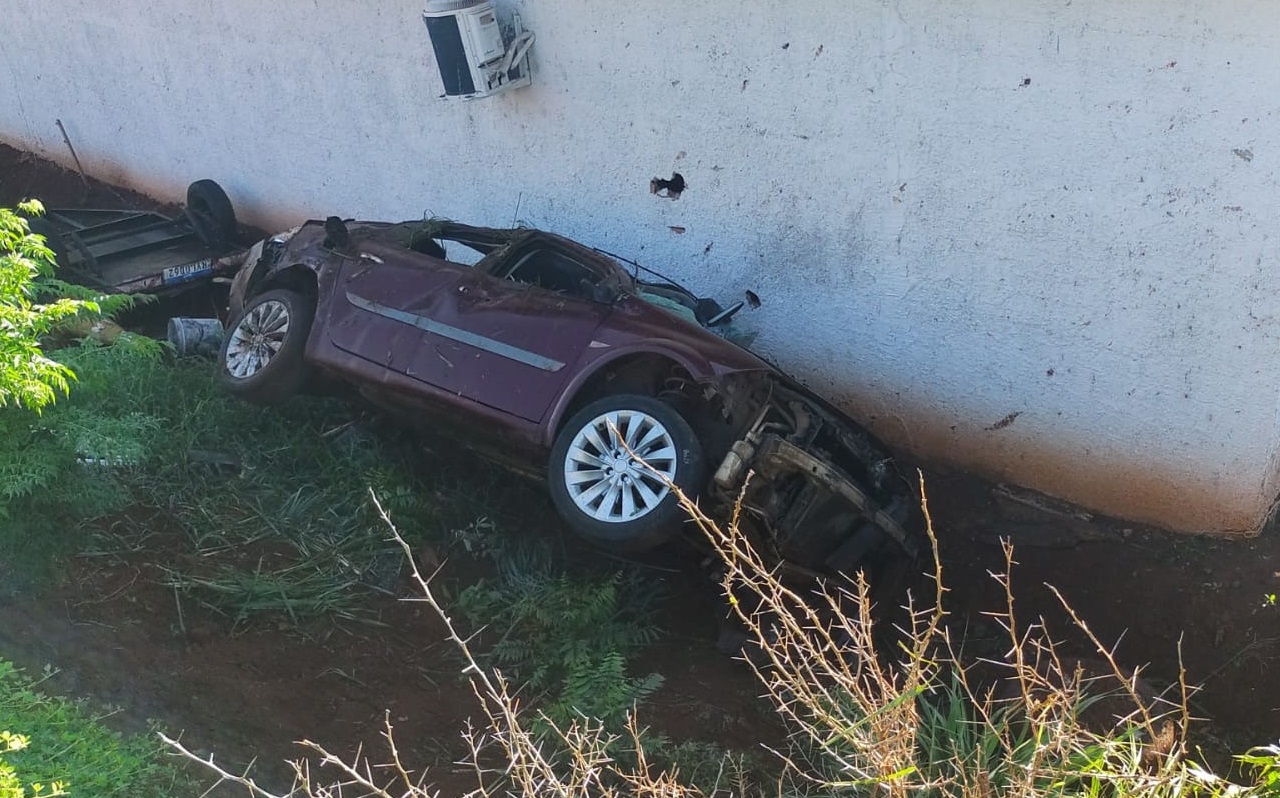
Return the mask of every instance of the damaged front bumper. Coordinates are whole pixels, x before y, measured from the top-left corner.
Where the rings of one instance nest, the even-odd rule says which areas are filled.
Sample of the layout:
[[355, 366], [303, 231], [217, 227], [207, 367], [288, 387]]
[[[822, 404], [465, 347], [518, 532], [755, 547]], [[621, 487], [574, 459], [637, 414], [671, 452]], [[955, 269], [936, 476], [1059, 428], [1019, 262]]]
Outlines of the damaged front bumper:
[[229, 319], [238, 317], [255, 284], [269, 275], [273, 269], [278, 266], [286, 246], [290, 240], [301, 228], [296, 227], [257, 242], [240, 256], [229, 293]]
[[759, 542], [771, 549], [778, 562], [810, 574], [850, 573], [862, 566], [868, 558], [889, 548], [911, 559], [921, 554], [921, 538], [911, 522], [915, 497], [889, 457], [867, 432], [803, 391], [775, 383], [746, 432], [731, 445], [713, 476], [713, 488], [725, 502], [741, 502], [742, 514], [759, 533]]

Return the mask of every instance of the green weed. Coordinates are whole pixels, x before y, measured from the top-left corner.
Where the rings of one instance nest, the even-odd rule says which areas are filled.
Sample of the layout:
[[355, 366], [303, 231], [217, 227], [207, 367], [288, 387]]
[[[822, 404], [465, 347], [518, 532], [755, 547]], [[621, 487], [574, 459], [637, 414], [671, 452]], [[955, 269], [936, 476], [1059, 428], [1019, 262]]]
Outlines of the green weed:
[[1273, 745], [1255, 747], [1244, 754], [1237, 757], [1240, 762], [1252, 770], [1255, 784], [1270, 798], [1280, 795], [1280, 743]]
[[[352, 617], [359, 613], [357, 597], [367, 589], [389, 590], [399, 576], [400, 564], [362, 493], [352, 487], [370, 484], [390, 496], [411, 535], [432, 510], [419, 496], [412, 442], [389, 440], [366, 430], [347, 404], [306, 396], [280, 409], [264, 409], [238, 401], [220, 391], [210, 362], [169, 358], [163, 344], [123, 333], [112, 346], [86, 344], [61, 350], [57, 356], [80, 377], [73, 394], [41, 414], [0, 411], [0, 560], [24, 579], [6, 579], [11, 588], [49, 583], [58, 563], [73, 553], [91, 548], [134, 547], [137, 540], [153, 539], [158, 528], [179, 536], [165, 547], [174, 557], [164, 565], [171, 587], [242, 622], [266, 613], [280, 613], [296, 624], [318, 615]], [[95, 521], [113, 514], [108, 541]]]
[[91, 342], [57, 351], [54, 355], [79, 376], [78, 391], [39, 414], [19, 408], [0, 408], [0, 560], [13, 570], [6, 581], [12, 590], [49, 580], [56, 563], [70, 553], [86, 546], [89, 538], [84, 522], [127, 506], [132, 497], [126, 481], [133, 470], [147, 460], [155, 440], [162, 435], [161, 420], [134, 407], [105, 408], [96, 401], [116, 375], [156, 367], [164, 351], [160, 343], [123, 333], [112, 346], [100, 346]]
[[40, 693], [38, 681], [24, 675], [10, 663], [0, 660], [0, 728], [11, 732], [0, 739], [0, 750], [7, 749], [0, 761], [8, 760], [8, 772], [0, 765], [0, 796], [22, 798], [24, 788], [32, 795], [50, 795], [54, 784], [63, 786], [70, 795], [98, 798], [130, 798], [143, 795], [194, 794], [193, 784], [164, 757], [164, 749], [153, 736], [125, 736], [108, 728], [87, 704]]
[[491, 645], [489, 657], [496, 666], [515, 675], [543, 697], [538, 706], [555, 721], [565, 721], [585, 715], [614, 725], [621, 723], [634, 705], [662, 685], [662, 677], [655, 673], [637, 677], [628, 673], [627, 658], [656, 639], [660, 632], [652, 620], [660, 594], [655, 583], [632, 567], [599, 574], [581, 566], [570, 571], [547, 555], [545, 547], [529, 542], [496, 545], [491, 534], [483, 538], [498, 567], [499, 575], [467, 587], [458, 595], [458, 606], [472, 623], [487, 627]]

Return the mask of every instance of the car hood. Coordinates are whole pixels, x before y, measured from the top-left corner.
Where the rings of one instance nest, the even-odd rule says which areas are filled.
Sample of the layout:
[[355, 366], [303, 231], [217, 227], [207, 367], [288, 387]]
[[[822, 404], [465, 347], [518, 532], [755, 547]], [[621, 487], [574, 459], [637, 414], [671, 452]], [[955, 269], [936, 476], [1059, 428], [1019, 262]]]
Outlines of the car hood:
[[699, 325], [696, 321], [686, 319], [633, 294], [626, 294], [615, 303], [610, 319], [610, 327], [638, 340], [660, 343], [673, 350], [694, 355], [709, 365], [713, 376], [718, 377], [740, 371], [762, 371], [777, 372], [777, 368], [757, 354]]

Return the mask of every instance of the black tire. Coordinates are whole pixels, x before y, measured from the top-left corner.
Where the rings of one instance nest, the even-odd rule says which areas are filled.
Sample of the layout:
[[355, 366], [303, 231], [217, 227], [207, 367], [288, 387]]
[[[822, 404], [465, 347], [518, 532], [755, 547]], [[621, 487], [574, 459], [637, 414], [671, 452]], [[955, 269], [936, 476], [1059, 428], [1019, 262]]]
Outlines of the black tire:
[[276, 404], [297, 393], [306, 381], [309, 369], [304, 360], [304, 351], [314, 316], [314, 306], [310, 299], [299, 293], [285, 289], [274, 289], [250, 298], [241, 311], [227, 326], [219, 353], [220, 381], [229, 392], [247, 401], [262, 404]]
[[53, 254], [56, 267], [62, 268], [68, 265], [67, 248], [56, 225], [41, 216], [27, 219], [30, 233], [44, 236], [46, 240], [46, 246]]
[[221, 247], [233, 240], [237, 227], [237, 222], [233, 207], [226, 193], [218, 183], [209, 179], [202, 179], [191, 183], [188, 188], [185, 215], [199, 238], [207, 245], [213, 247]]
[[[627, 505], [623, 492], [630, 496], [630, 501], [648, 503], [646, 489], [657, 499], [641, 515], [606, 521], [588, 512], [583, 505], [591, 502], [585, 495], [614, 477], [603, 475], [612, 465], [594, 470], [580, 460], [570, 460], [571, 449], [583, 455], [596, 447], [583, 439], [587, 429], [606, 430], [609, 424], [600, 422], [608, 413], [636, 414], [621, 417], [628, 429], [618, 431], [640, 443], [649, 432], [661, 427], [657, 439], [635, 452], [655, 467], [672, 471], [670, 481], [692, 499], [703, 487], [705, 470], [701, 445], [687, 421], [672, 406], [649, 396], [621, 394], [600, 399], [582, 408], [565, 423], [556, 437], [548, 467], [548, 481], [551, 497], [559, 513], [576, 533], [597, 546], [616, 552], [631, 553], [648, 550], [670, 539], [678, 530], [685, 515], [674, 492], [649, 471], [625, 455], [610, 463], [633, 462], [634, 470], [619, 468], [617, 472], [622, 482], [616, 495], [607, 485], [596, 512], [607, 515], [606, 500], [624, 516]], [[576, 468], [587, 480], [577, 480], [571, 489], [566, 468]], [[602, 475], [594, 483], [588, 471]], [[661, 455], [669, 446], [673, 450], [667, 457]]]

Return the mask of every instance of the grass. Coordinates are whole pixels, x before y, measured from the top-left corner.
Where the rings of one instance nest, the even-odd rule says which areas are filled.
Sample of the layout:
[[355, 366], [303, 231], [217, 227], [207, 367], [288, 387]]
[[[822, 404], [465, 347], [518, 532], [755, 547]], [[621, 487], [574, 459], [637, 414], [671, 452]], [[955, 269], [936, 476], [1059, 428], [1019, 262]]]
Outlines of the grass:
[[[42, 680], [30, 678], [5, 660], [0, 660], [0, 730], [24, 737], [24, 746], [0, 756], [0, 762], [7, 761], [27, 794], [50, 794], [55, 784], [60, 784], [69, 795], [99, 798], [130, 798], [134, 796], [196, 794], [194, 782], [181, 770], [152, 735], [122, 735], [101, 723], [105, 715], [86, 703], [49, 695], [39, 689]], [[0, 795], [5, 795], [1, 778]], [[35, 784], [43, 789], [36, 793]]]
[[[624, 798], [699, 798], [726, 794], [799, 798], [988, 798], [995, 795], [1022, 798], [1273, 798], [1280, 793], [1280, 747], [1257, 747], [1238, 758], [1249, 772], [1236, 784], [1197, 764], [1186, 747], [1188, 686], [1183, 682], [1170, 702], [1157, 704], [1141, 694], [1136, 675], [1124, 671], [1064, 601], [1064, 607], [1097, 648], [1105, 679], [1095, 678], [1063, 654], [1038, 621], [1024, 622], [1014, 611], [1011, 585], [1012, 549], [1006, 545], [1006, 571], [993, 577], [1005, 588], [1006, 608], [993, 614], [1010, 642], [1007, 655], [989, 664], [1004, 672], [1006, 689], [978, 681], [971, 663], [961, 661], [948, 635], [941, 567], [935, 567], [933, 597], [908, 602], [906, 619], [887, 646], [871, 610], [867, 581], [825, 585], [812, 596], [801, 596], [779, 578], [732, 523], [720, 527], [687, 501], [684, 506], [725, 561], [724, 590], [758, 652], [747, 660], [769, 702], [792, 730], [791, 745], [775, 751], [771, 780], [752, 780], [745, 765], [725, 756], [712, 777], [698, 777], [650, 758], [634, 715], [621, 732], [588, 715], [561, 721], [525, 708], [500, 672], [482, 666], [469, 638], [458, 631], [433, 588], [412, 561], [410, 546], [397, 536], [426, 602], [435, 610], [464, 661], [464, 671], [481, 706], [482, 716], [462, 730], [475, 780], [471, 798]], [[386, 758], [372, 762], [363, 751], [346, 760], [309, 741], [304, 743], [332, 776], [325, 780], [304, 761], [296, 763], [293, 794], [319, 798], [354, 793], [382, 798], [435, 798], [429, 775], [401, 761], [391, 724], [386, 725]], [[179, 752], [260, 798], [282, 798], [189, 752], [176, 741], [166, 740]], [[1092, 707], [1105, 699], [1118, 699], [1106, 718], [1086, 719]], [[619, 744], [629, 742], [635, 757], [616, 757]], [[715, 751], [691, 751], [704, 765]]]
[[[775, 710], [793, 729], [792, 745], [778, 753], [770, 778], [759, 764], [706, 743], [651, 739], [629, 717], [629, 709], [658, 684], [657, 676], [636, 677], [628, 671], [628, 659], [658, 632], [649, 622], [653, 585], [630, 569], [567, 567], [554, 537], [530, 536], [518, 517], [493, 513], [498, 506], [527, 507], [531, 493], [519, 483], [472, 465], [459, 477], [406, 437], [379, 434], [378, 423], [343, 403], [305, 397], [274, 410], [244, 405], [219, 392], [207, 361], [173, 361], [153, 351], [87, 347], [67, 352], [81, 378], [81, 389], [39, 418], [0, 412], [0, 472], [28, 476], [8, 482], [0, 550], [55, 562], [77, 551], [163, 551], [163, 578], [181, 602], [196, 603], [228, 616], [231, 629], [268, 619], [301, 628], [316, 619], [368, 621], [369, 594], [396, 590], [405, 554], [429, 545], [489, 562], [491, 574], [455, 594], [479, 637], [454, 636], [486, 716], [467, 733], [482, 794], [703, 796], [725, 788], [809, 796], [1151, 795], [1170, 796], [1264, 795], [1277, 789], [1276, 751], [1260, 747], [1247, 754], [1257, 782], [1236, 788], [1196, 765], [1185, 750], [1187, 691], [1173, 716], [1148, 709], [1131, 686], [1117, 693], [1132, 709], [1120, 725], [1100, 733], [1080, 721], [1099, 688], [1071, 666], [1036, 623], [1024, 628], [1010, 606], [995, 616], [1009, 642], [1006, 668], [1018, 694], [1002, 698], [982, 685], [950, 646], [940, 576], [935, 601], [912, 607], [895, 648], [880, 647], [863, 587], [854, 584], [816, 598], [796, 595], [757, 559], [731, 525], [721, 528], [687, 507], [727, 563], [728, 595], [752, 594], [753, 613], [733, 604], [762, 656], [750, 660]], [[73, 718], [82, 706], [41, 696], [18, 675], [0, 673], [6, 691], [39, 717], [0, 716], [0, 730], [30, 735], [31, 746], [4, 754], [26, 779], [86, 781], [95, 772], [111, 783], [88, 790], [96, 796], [132, 778], [168, 778], [152, 769], [154, 749], [121, 747], [128, 739], [84, 730]], [[368, 501], [369, 485], [405, 534], [388, 541], [383, 510]], [[485, 666], [506, 667], [527, 689], [522, 691]], [[430, 794], [409, 782], [404, 795]], [[1129, 676], [1116, 669], [1114, 681], [1127, 686]]]
[[0, 552], [17, 577], [9, 583], [31, 589], [50, 582], [67, 557], [84, 550], [136, 549], [162, 528], [178, 535], [164, 546], [174, 557], [164, 565], [169, 585], [191, 601], [215, 609], [242, 623], [266, 613], [279, 613], [298, 623], [317, 616], [354, 617], [360, 613], [360, 596], [367, 590], [387, 590], [400, 570], [395, 551], [387, 543], [360, 488], [371, 483], [391, 498], [416, 538], [435, 532], [441, 519], [420, 488], [413, 442], [372, 434], [347, 404], [307, 396], [276, 410], [241, 403], [219, 391], [209, 362], [175, 361], [149, 348], [138, 353], [91, 345], [62, 351], [81, 379], [70, 397], [38, 417], [3, 410], [0, 423], [9, 434], [0, 443], [0, 468], [25, 474], [24, 488], [8, 497], [9, 516], [0, 531]]
[[498, 574], [469, 585], [458, 595], [457, 607], [475, 626], [487, 629], [479, 643], [489, 650], [484, 660], [525, 683], [535, 701], [551, 718], [564, 722], [581, 713], [620, 727], [633, 707], [662, 684], [661, 674], [630, 675], [627, 661], [660, 636], [660, 630], [653, 621], [661, 595], [659, 585], [635, 567], [593, 568], [569, 565], [548, 555], [547, 548], [524, 539], [508, 538], [507, 545], [489, 547]]
[[[417, 440], [346, 403], [305, 395], [274, 409], [239, 402], [219, 389], [209, 361], [179, 360], [146, 345], [136, 349], [90, 346], [62, 352], [81, 378], [73, 395], [37, 419], [0, 414], [13, 431], [9, 460], [24, 464], [36, 488], [11, 498], [11, 516], [22, 521], [0, 528], [0, 549], [10, 564], [21, 550], [28, 589], [56, 585], [61, 564], [74, 555], [146, 557], [177, 600], [177, 631], [183, 631], [193, 605], [226, 616], [231, 633], [256, 625], [310, 635], [318, 624], [378, 624], [371, 595], [399, 593], [404, 561], [368, 497], [367, 486], [399, 520], [405, 536], [423, 550], [472, 562], [467, 583], [458, 590], [460, 606], [476, 628], [488, 627], [489, 658], [529, 685], [528, 696], [561, 720], [586, 711], [620, 724], [627, 711], [662, 683], [659, 674], [631, 675], [628, 660], [659, 633], [650, 621], [658, 595], [654, 582], [632, 566], [568, 554], [557, 535], [529, 534], [527, 508], [531, 501], [546, 502], [537, 488], [463, 456], [442, 459]], [[23, 456], [34, 446], [52, 465]]]
[[[343, 402], [303, 396], [277, 408], [254, 407], [226, 395], [216, 384], [211, 362], [172, 359], [149, 349], [132, 351], [93, 346], [66, 350], [65, 358], [81, 377], [78, 391], [39, 420], [42, 436], [63, 440], [53, 483], [23, 497], [30, 522], [75, 529], [72, 534], [26, 529], [7, 536], [11, 546], [39, 540], [33, 553], [51, 562], [74, 551], [151, 550], [166, 558], [156, 564], [181, 605], [197, 605], [227, 616], [234, 629], [263, 621], [300, 630], [314, 620], [377, 623], [368, 609], [370, 593], [395, 594], [404, 565], [364, 489], [367, 485], [399, 520], [409, 541], [471, 556], [495, 574], [461, 590], [459, 605], [477, 627], [493, 627], [493, 658], [544, 696], [558, 717], [584, 710], [617, 719], [662, 682], [655, 673], [635, 678], [627, 673], [627, 659], [658, 635], [651, 621], [657, 594], [634, 567], [569, 565], [555, 550], [555, 536], [529, 535], [523, 527], [478, 516], [499, 506], [527, 505], [532, 488], [462, 457], [447, 468], [404, 434], [382, 434], [380, 422]], [[157, 530], [168, 530], [170, 540], [156, 541]], [[523, 501], [500, 501], [514, 493]], [[85, 501], [96, 490], [103, 499]]]

